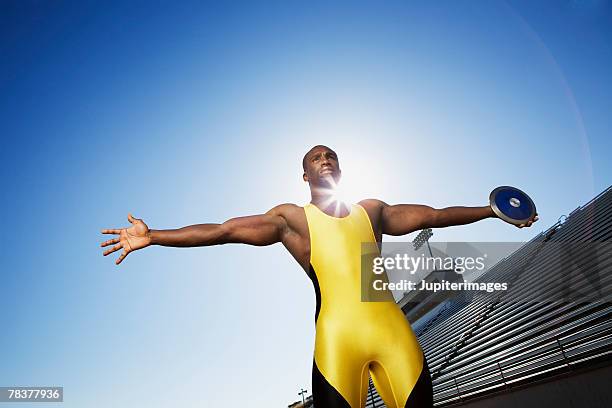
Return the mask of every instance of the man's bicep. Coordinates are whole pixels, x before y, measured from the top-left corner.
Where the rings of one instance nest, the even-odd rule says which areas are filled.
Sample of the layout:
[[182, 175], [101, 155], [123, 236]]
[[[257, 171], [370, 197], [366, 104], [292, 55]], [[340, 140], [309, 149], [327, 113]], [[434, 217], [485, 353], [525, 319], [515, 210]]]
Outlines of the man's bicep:
[[271, 245], [282, 241], [283, 233], [287, 226], [285, 219], [281, 215], [269, 212], [265, 214], [233, 218], [222, 224], [225, 238], [224, 241], [228, 243], [241, 243], [259, 246]]
[[382, 211], [382, 225], [384, 234], [397, 236], [407, 234], [432, 225], [434, 223], [435, 213], [436, 210], [429, 206], [413, 204], [407, 204], [389, 205], [385, 204]]

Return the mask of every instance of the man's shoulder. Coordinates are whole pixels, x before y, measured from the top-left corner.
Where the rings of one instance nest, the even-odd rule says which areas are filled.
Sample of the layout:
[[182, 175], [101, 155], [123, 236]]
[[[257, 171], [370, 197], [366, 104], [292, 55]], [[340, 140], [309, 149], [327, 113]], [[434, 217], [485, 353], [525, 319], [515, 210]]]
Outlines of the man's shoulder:
[[282, 212], [286, 212], [297, 211], [303, 208], [293, 203], [283, 203], [274, 207], [269, 211], [278, 213]]
[[384, 202], [378, 199], [370, 198], [359, 201], [358, 204], [365, 208], [367, 210], [376, 210], [382, 208], [385, 204]]
[[358, 203], [365, 210], [369, 217], [371, 223], [375, 231], [378, 231], [378, 227], [380, 224], [383, 208], [387, 205], [383, 201], [376, 199], [366, 199], [362, 200]]
[[304, 208], [293, 203], [284, 203], [276, 206], [267, 213], [275, 215], [282, 217], [285, 221], [290, 230], [296, 231], [301, 234], [304, 234], [307, 229], [307, 222], [305, 213]]
[[304, 214], [303, 208], [293, 203], [284, 203], [276, 206], [269, 211], [268, 210], [268, 214], [271, 214], [281, 216], [286, 219], [290, 220], [300, 216]]

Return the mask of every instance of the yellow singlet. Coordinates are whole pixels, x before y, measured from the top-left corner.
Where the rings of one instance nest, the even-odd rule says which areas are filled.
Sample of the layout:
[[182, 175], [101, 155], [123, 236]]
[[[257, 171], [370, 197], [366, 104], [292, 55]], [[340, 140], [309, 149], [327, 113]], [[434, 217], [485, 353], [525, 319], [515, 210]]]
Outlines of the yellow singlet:
[[313, 395], [315, 408], [353, 408], [364, 407], [370, 374], [380, 396], [389, 408], [408, 407], [412, 408], [431, 407], [433, 403], [432, 387], [428, 368], [421, 348], [405, 316], [395, 302], [361, 302], [361, 243], [376, 243], [369, 217], [364, 208], [357, 204], [350, 206], [350, 214], [343, 218], [329, 216], [311, 203], [304, 207], [310, 235], [311, 254], [309, 275], [313, 282], [317, 299], [317, 308], [315, 316], [316, 333], [313, 368]]

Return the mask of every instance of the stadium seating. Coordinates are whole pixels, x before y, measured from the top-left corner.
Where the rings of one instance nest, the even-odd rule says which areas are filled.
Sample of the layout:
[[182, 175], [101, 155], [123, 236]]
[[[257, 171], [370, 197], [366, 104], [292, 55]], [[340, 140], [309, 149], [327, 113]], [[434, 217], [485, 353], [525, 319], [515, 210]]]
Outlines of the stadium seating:
[[[432, 375], [434, 387], [434, 405], [439, 406], [453, 405], [563, 374], [612, 363], [612, 253], [610, 249], [612, 233], [612, 187], [572, 213], [564, 222], [560, 221], [533, 239], [478, 278], [478, 282], [508, 282], [510, 286], [508, 292], [479, 292], [471, 297], [464, 293], [441, 303], [420, 318], [412, 325], [424, 350]], [[366, 407], [381, 408], [385, 406], [370, 382]]]

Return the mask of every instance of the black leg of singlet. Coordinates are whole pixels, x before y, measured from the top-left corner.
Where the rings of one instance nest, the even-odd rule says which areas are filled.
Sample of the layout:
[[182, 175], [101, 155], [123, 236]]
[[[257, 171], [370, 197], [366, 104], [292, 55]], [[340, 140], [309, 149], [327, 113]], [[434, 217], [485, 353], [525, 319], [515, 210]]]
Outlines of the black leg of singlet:
[[405, 405], [405, 408], [433, 408], [433, 387], [430, 372], [426, 361], [424, 357], [423, 364], [423, 368], [415, 386], [411, 392]]
[[313, 404], [315, 408], [351, 408], [349, 404], [341, 395], [325, 378], [319, 370], [314, 360], [313, 359], [312, 382], [312, 386]]

